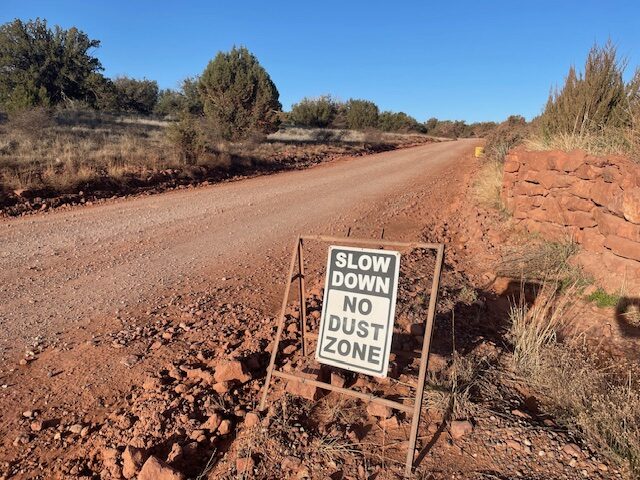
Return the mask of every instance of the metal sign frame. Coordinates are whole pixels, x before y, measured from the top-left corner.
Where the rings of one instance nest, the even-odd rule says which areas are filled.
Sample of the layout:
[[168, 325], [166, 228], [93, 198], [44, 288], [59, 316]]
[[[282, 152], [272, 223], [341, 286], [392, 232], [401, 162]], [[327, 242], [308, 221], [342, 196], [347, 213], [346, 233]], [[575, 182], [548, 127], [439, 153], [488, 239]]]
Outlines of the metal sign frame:
[[[265, 409], [270, 384], [273, 376], [290, 381], [295, 381], [358, 398], [365, 401], [383, 405], [403, 412], [412, 418], [404, 477], [410, 476], [412, 472], [424, 393], [424, 387], [428, 364], [429, 353], [444, 255], [444, 244], [412, 242], [402, 242], [319, 235], [302, 235], [297, 238], [292, 253], [286, 285], [279, 316], [277, 330], [259, 406], [260, 411]], [[306, 323], [306, 301], [303, 241], [317, 241], [328, 243], [337, 242], [345, 244], [366, 245], [380, 248], [381, 246], [417, 249], [436, 250], [436, 259], [423, 340], [416, 392], [413, 405], [409, 405], [320, 381], [275, 369], [275, 362], [285, 322], [285, 315], [292, 283], [297, 279], [299, 287], [301, 347], [303, 356], [307, 357], [307, 340], [318, 337], [308, 333]], [[298, 273], [294, 276], [296, 261], [298, 265]]]

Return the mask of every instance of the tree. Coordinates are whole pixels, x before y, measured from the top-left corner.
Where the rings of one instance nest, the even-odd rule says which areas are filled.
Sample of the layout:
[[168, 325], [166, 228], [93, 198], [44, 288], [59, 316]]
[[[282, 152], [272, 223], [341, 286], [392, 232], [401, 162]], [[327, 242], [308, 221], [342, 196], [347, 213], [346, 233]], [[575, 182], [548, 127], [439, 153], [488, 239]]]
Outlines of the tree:
[[91, 49], [99, 47], [100, 42], [89, 38], [85, 33], [74, 27], [67, 30], [55, 26], [53, 30], [48, 27], [46, 20], [37, 20], [25, 22], [17, 19], [0, 26], [0, 104], [9, 110], [40, 106], [54, 105], [65, 100], [81, 100], [91, 102], [95, 100], [88, 81], [94, 75], [103, 69], [99, 60], [88, 53]]
[[185, 97], [181, 92], [170, 89], [164, 89], [159, 92], [156, 103], [154, 107], [154, 113], [164, 116], [174, 115], [175, 116], [184, 111], [186, 107], [186, 101]]
[[326, 95], [316, 98], [304, 98], [299, 102], [293, 105], [289, 117], [289, 121], [295, 125], [305, 127], [311, 127], [326, 128], [332, 123], [336, 116], [337, 110], [337, 102], [332, 99], [330, 95]]
[[150, 114], [153, 110], [157, 102], [159, 90], [157, 82], [145, 78], [141, 80], [125, 77], [118, 77], [113, 81], [117, 93], [118, 103], [120, 110], [145, 114]]
[[189, 113], [195, 115], [202, 115], [204, 112], [204, 108], [202, 98], [199, 89], [199, 84], [200, 80], [199, 77], [188, 77], [182, 81], [182, 92], [184, 96], [185, 104], [185, 110]]
[[244, 47], [234, 48], [228, 52], [219, 52], [206, 68], [200, 78], [199, 89], [203, 102], [205, 114], [220, 137], [227, 140], [237, 140], [245, 138], [253, 132], [267, 134], [277, 131], [281, 108], [278, 91], [267, 72], [259, 63], [256, 57]]
[[396, 112], [384, 111], [379, 116], [379, 128], [384, 131], [393, 132], [417, 132], [424, 131], [424, 126], [420, 125], [415, 118], [412, 117], [403, 112]]
[[374, 128], [378, 126], [378, 119], [379, 111], [377, 105], [370, 101], [354, 99], [350, 99], [346, 105], [346, 115], [347, 127], [350, 129], [359, 130], [367, 128]]

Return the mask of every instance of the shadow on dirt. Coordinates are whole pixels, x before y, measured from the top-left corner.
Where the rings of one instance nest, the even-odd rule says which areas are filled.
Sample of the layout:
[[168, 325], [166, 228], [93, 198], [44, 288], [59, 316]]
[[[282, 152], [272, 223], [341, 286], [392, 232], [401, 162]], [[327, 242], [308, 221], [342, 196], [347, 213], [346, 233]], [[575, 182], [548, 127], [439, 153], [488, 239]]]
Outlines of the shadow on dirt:
[[617, 322], [622, 333], [627, 337], [637, 338], [640, 337], [640, 298], [622, 297], [616, 306], [614, 318]]

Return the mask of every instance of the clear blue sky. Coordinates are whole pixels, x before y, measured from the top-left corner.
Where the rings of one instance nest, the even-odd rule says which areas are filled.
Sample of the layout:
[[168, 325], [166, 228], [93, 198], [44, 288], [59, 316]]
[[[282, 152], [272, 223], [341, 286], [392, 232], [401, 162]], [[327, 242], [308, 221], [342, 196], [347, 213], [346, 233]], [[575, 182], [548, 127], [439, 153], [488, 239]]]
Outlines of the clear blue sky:
[[593, 42], [604, 42], [610, 37], [629, 59], [631, 72], [640, 62], [640, 1], [590, 0], [520, 1], [347, 1], [181, 1], [149, 0], [69, 1], [1, 0], [0, 22], [39, 17], [64, 27], [76, 26], [103, 43], [96, 53], [101, 60], [107, 76], [126, 75], [156, 79], [162, 87], [176, 87], [184, 77], [199, 74], [217, 51], [230, 49], [234, 45], [246, 45], [266, 68], [279, 89], [284, 109], [303, 97], [330, 93], [344, 100], [353, 97], [374, 100], [381, 108], [407, 112], [421, 121], [433, 116], [443, 119], [500, 120], [515, 112], [531, 118], [541, 112], [551, 86], [562, 82], [570, 64], [581, 65]]

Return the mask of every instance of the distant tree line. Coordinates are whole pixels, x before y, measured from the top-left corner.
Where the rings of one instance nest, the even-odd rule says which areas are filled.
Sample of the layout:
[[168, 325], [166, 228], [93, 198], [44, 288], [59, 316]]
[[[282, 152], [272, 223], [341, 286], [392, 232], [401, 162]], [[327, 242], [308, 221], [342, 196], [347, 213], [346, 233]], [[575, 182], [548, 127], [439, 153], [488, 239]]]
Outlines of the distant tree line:
[[496, 125], [492, 122], [471, 124], [460, 121], [442, 121], [434, 118], [422, 123], [404, 112], [381, 111], [374, 102], [362, 99], [352, 99], [342, 102], [329, 95], [313, 98], [304, 98], [292, 106], [291, 112], [282, 112], [277, 88], [256, 57], [243, 47], [234, 48], [228, 52], [219, 52], [199, 76], [185, 79], [179, 89], [159, 89], [157, 81], [124, 76], [111, 79], [103, 75], [103, 66], [93, 52], [101, 43], [76, 28], [64, 29], [58, 26], [50, 28], [45, 20], [24, 21], [17, 19], [0, 26], [0, 109], [9, 113], [34, 107], [81, 106], [109, 112], [128, 112], [146, 115], [153, 114], [178, 120], [170, 133], [178, 144], [203, 145], [212, 140], [202, 140], [205, 130], [209, 137], [235, 141], [257, 134], [263, 135], [276, 131], [281, 122], [299, 127], [340, 128], [359, 130], [375, 129], [390, 132], [415, 132], [447, 137], [481, 136]]

